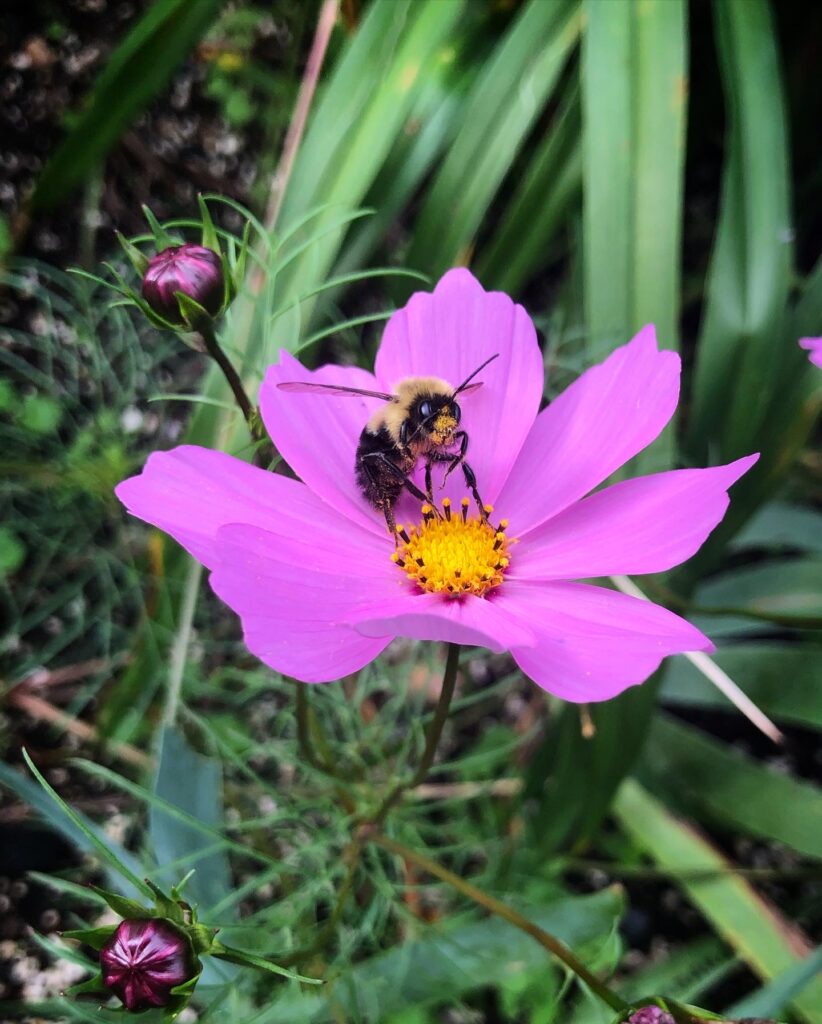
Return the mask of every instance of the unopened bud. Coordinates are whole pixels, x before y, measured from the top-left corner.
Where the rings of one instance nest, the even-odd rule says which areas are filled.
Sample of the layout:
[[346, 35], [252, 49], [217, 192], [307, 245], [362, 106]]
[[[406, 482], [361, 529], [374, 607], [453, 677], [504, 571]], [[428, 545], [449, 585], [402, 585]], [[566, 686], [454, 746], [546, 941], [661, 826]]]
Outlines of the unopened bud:
[[194, 977], [198, 966], [188, 937], [164, 919], [123, 920], [116, 931], [100, 950], [100, 959], [103, 984], [121, 1000], [128, 1011], [136, 1012], [150, 1008], [167, 1006], [173, 998], [172, 989]]
[[212, 316], [216, 316], [222, 308], [225, 295], [225, 284], [220, 256], [211, 249], [190, 243], [168, 247], [155, 255], [149, 262], [143, 278], [142, 295], [152, 310], [170, 323], [182, 326], [184, 322], [176, 295], [179, 291], [196, 302]]
[[629, 1024], [675, 1024], [673, 1016], [669, 1013], [656, 1006], [645, 1006], [634, 1012], [628, 1019]]

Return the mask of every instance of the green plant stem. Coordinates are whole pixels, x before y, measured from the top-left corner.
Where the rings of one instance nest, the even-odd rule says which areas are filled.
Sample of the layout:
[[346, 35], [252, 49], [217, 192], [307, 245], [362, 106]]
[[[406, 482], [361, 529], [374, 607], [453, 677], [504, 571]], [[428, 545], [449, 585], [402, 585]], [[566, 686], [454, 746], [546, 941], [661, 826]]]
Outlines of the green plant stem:
[[354, 880], [363, 849], [373, 830], [381, 826], [389, 812], [407, 791], [424, 780], [434, 760], [439, 740], [442, 733], [456, 686], [460, 646], [449, 642], [441, 690], [435, 713], [426, 733], [425, 747], [419, 765], [410, 779], [394, 786], [373, 814], [360, 824], [343, 854], [343, 860], [349, 865], [346, 874], [338, 893], [333, 911], [309, 953], [314, 953], [323, 948], [330, 939], [342, 916], [347, 899], [353, 888]]
[[592, 973], [563, 942], [542, 929], [519, 912], [460, 877], [430, 858], [390, 838], [378, 830], [366, 832], [365, 839], [408, 861], [427, 873], [440, 879], [479, 905], [510, 923], [530, 936], [571, 971], [611, 1008], [618, 1012], [624, 1011], [628, 1004]]
[[213, 321], [204, 319], [196, 326], [203, 340], [207, 353], [216, 362], [224, 376], [245, 419], [254, 440], [262, 440], [258, 429], [255, 425], [255, 412], [246, 392], [240, 377], [220, 345], [214, 330]]
[[418, 766], [410, 780], [398, 783], [389, 793], [367, 824], [381, 826], [389, 812], [407, 790], [413, 788], [424, 781], [433, 763], [438, 745], [448, 714], [455, 689], [458, 671], [460, 645], [449, 642], [441, 690], [434, 716], [427, 730], [424, 751]]
[[296, 698], [296, 716], [298, 744], [301, 756], [314, 767], [323, 768], [314, 750], [310, 733], [308, 700], [305, 685], [295, 680]]
[[202, 567], [200, 563], [192, 561], [187, 572], [180, 615], [180, 624], [174, 638], [170, 654], [169, 667], [168, 686], [162, 720], [162, 730], [175, 726], [181, 697], [183, 678], [189, 642], [191, 637], [193, 617], [199, 591], [199, 586], [202, 576]]

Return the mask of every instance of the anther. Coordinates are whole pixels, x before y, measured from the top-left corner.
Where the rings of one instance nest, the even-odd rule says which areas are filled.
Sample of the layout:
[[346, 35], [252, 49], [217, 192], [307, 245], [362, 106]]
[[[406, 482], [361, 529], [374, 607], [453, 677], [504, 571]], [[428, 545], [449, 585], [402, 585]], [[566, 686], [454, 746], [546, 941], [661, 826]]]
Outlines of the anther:
[[408, 534], [402, 524], [396, 524], [396, 530], [397, 534], [401, 537], [406, 544], [410, 543], [410, 539]]
[[422, 557], [416, 557], [415, 560], [418, 566], [422, 567], [426, 564], [425, 563]]
[[461, 509], [462, 519], [464, 523], [467, 521], [467, 515], [468, 509], [470, 502], [468, 497], [464, 497], [461, 502]]
[[427, 520], [433, 517], [433, 510], [431, 505], [426, 503], [422, 505], [421, 510], [423, 517]]
[[493, 550], [498, 550], [502, 545], [505, 539], [505, 535], [501, 532], [497, 532], [495, 536], [495, 541], [493, 546]]
[[451, 499], [447, 497], [443, 499], [442, 503], [446, 520], [450, 522], [451, 518]]
[[509, 519], [501, 519], [499, 523], [498, 530], [503, 531], [508, 527], [509, 523]]
[[483, 505], [483, 510], [486, 516], [489, 516], [493, 511], [493, 506], [490, 504]]

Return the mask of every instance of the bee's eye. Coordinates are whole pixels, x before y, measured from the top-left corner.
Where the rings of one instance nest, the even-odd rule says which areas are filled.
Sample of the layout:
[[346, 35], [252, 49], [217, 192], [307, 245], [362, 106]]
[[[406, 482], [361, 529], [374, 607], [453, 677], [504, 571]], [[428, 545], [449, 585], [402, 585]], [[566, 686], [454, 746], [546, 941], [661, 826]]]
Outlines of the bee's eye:
[[425, 401], [421, 403], [419, 410], [419, 414], [423, 419], [427, 419], [432, 416], [434, 410], [431, 401]]
[[455, 401], [452, 405], [452, 413], [453, 417], [458, 424], [461, 418], [461, 410], [458, 404]]

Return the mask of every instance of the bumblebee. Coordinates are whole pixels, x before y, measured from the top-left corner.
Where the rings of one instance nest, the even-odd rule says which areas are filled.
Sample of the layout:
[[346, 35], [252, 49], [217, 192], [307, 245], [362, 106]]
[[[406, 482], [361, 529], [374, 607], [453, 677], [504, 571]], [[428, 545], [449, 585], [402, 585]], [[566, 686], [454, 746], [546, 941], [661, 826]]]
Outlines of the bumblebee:
[[[395, 507], [404, 487], [421, 501], [431, 506], [434, 514], [438, 514], [432, 493], [432, 472], [434, 464], [446, 464], [445, 479], [459, 466], [482, 518], [486, 518], [486, 511], [478, 490], [476, 476], [465, 459], [469, 441], [467, 431], [460, 429], [461, 411], [457, 396], [467, 394], [481, 387], [483, 382], [474, 381], [475, 376], [499, 355], [495, 354], [479, 366], [456, 388], [441, 378], [414, 376], [404, 378], [397, 383], [393, 394], [314, 382], [281, 382], [277, 387], [288, 392], [319, 392], [336, 396], [357, 395], [382, 399], [387, 404], [375, 412], [362, 430], [355, 455], [355, 471], [358, 484], [366, 500], [384, 515], [389, 532], [396, 537]], [[411, 476], [420, 458], [425, 459], [425, 492], [418, 487]]]

